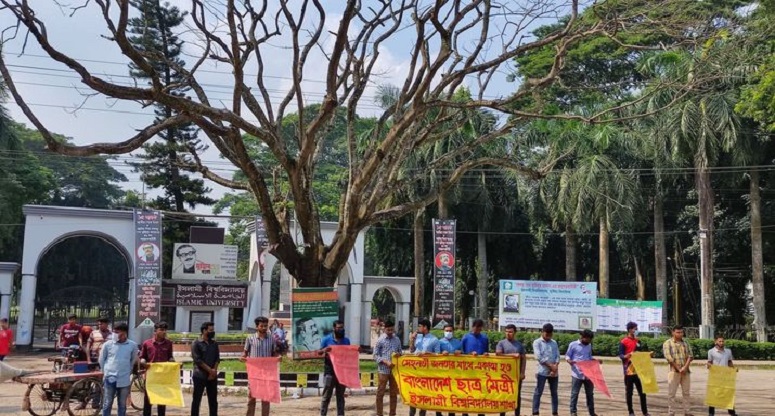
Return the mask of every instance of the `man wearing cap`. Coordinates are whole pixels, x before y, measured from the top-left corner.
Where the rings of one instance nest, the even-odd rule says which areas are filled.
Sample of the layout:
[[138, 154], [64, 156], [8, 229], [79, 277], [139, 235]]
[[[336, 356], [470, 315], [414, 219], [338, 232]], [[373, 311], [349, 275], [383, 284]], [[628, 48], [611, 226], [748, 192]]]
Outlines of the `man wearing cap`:
[[553, 335], [553, 326], [550, 322], [543, 326], [541, 336], [533, 342], [533, 347], [534, 355], [538, 363], [536, 375], [536, 386], [533, 397], [532, 412], [533, 416], [539, 415], [540, 403], [544, 388], [547, 380], [549, 383], [551, 398], [552, 416], [558, 416], [558, 409], [559, 405], [558, 394], [558, 373], [560, 357], [558, 345], [556, 341], [552, 339]]
[[637, 389], [640, 400], [640, 405], [643, 416], [649, 416], [647, 405], [647, 399], [642, 387], [641, 381], [631, 361], [632, 354], [637, 351], [645, 351], [645, 345], [640, 342], [637, 337], [638, 333], [638, 325], [634, 322], [630, 322], [626, 324], [627, 334], [620, 342], [618, 357], [622, 360], [626, 393], [626, 400], [629, 416], [635, 416], [633, 405], [633, 396], [634, 388]]

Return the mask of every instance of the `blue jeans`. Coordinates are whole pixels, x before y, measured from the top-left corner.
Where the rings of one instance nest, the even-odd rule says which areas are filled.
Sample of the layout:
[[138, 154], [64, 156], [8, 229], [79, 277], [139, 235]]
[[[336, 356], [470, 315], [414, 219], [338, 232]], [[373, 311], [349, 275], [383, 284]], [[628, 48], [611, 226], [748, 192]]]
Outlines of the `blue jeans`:
[[558, 377], [550, 377], [537, 374], [536, 375], [537, 382], [533, 397], [532, 413], [535, 415], [539, 414], [540, 404], [545, 384], [548, 380], [550, 389], [551, 397], [552, 414], [557, 414], [559, 405], [558, 392]]
[[120, 416], [126, 416], [126, 409], [127, 401], [130, 391], [131, 386], [121, 387], [116, 387], [115, 383], [110, 383], [106, 381], [103, 384], [104, 393], [102, 401], [102, 416], [110, 416], [114, 398], [118, 399], [117, 408], [118, 406], [117, 415]]
[[590, 379], [583, 379], [583, 380], [572, 377], [571, 393], [570, 398], [570, 413], [573, 414], [577, 413], [577, 406], [579, 394], [582, 386], [583, 385], [585, 392], [587, 406], [590, 416], [595, 416], [594, 405], [594, 399], [593, 392], [594, 386]]

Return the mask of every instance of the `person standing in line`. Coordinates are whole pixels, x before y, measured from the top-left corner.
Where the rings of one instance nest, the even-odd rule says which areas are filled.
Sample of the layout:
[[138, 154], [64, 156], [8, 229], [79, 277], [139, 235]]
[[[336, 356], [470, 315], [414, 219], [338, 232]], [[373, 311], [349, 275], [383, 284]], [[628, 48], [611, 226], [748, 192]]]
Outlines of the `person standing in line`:
[[[708, 360], [705, 367], [709, 368], [712, 366], [728, 366], [734, 368], [733, 361], [733, 355], [731, 349], [725, 348], [724, 341], [724, 337], [717, 334], [714, 345], [716, 346], [708, 351]], [[710, 416], [715, 415], [715, 407], [709, 407], [708, 410]], [[728, 409], [728, 415], [736, 415], [735, 409]]]
[[646, 347], [637, 339], [638, 331], [638, 325], [634, 322], [630, 322], [626, 324], [627, 335], [620, 342], [618, 356], [622, 360], [626, 393], [626, 401], [628, 412], [628, 416], [635, 416], [633, 405], [633, 396], [634, 388], [636, 388], [639, 396], [641, 409], [643, 416], [649, 416], [646, 395], [643, 390], [641, 381], [631, 361], [632, 354], [637, 351], [644, 351]]
[[[468, 354], [474, 356], [487, 354], [489, 350], [489, 340], [486, 334], [482, 333], [483, 325], [483, 319], [475, 319], [472, 324], [471, 331], [463, 337], [462, 342], [463, 354]], [[463, 416], [467, 416], [469, 415], [463, 412]]]
[[[154, 325], [154, 337], [142, 342], [140, 353], [140, 368], [143, 370], [155, 363], [174, 362], [173, 351], [173, 344], [167, 337], [168, 323], [161, 321]], [[144, 394], [143, 416], [151, 416], [152, 411], [152, 407], [147, 394]], [[166, 416], [166, 406], [162, 405], [157, 405], [158, 416]]]
[[552, 414], [554, 416], [558, 416], [558, 409], [559, 405], [558, 394], [558, 374], [560, 357], [558, 345], [556, 341], [552, 339], [553, 335], [553, 326], [550, 322], [542, 326], [541, 337], [533, 341], [533, 351], [538, 364], [536, 376], [536, 386], [533, 397], [532, 410], [532, 415], [539, 415], [540, 403], [545, 385], [548, 381], [550, 389]]
[[104, 394], [102, 400], [102, 416], [110, 416], [114, 399], [117, 399], [117, 416], [126, 416], [127, 399], [130, 393], [131, 379], [131, 373], [137, 360], [138, 352], [138, 345], [133, 341], [128, 339], [128, 325], [120, 322], [114, 329], [116, 336], [104, 344], [101, 350], [99, 358], [99, 364], [103, 374], [103, 384]]
[[9, 326], [8, 319], [6, 318], [0, 318], [0, 361], [4, 361], [4, 358], [9, 355], [11, 350], [14, 346], [13, 333]]
[[[278, 355], [276, 344], [272, 335], [268, 332], [269, 322], [268, 317], [260, 316], [254, 319], [256, 327], [256, 333], [247, 338], [245, 344], [241, 361], [245, 362], [248, 357], [277, 357]], [[246, 416], [254, 416], [256, 407], [257, 400], [248, 393], [248, 402]], [[268, 416], [270, 413], [270, 402], [261, 401], [261, 416]]]
[[[519, 358], [520, 374], [520, 378], [517, 382], [517, 405], [515, 411], [515, 416], [521, 416], [521, 393], [523, 381], [525, 378], [526, 363], [525, 359], [526, 351], [521, 342], [515, 339], [516, 332], [517, 328], [514, 324], [510, 324], [505, 327], [505, 339], [499, 341], [496, 347], [496, 355], [514, 356]], [[499, 414], [502, 416], [506, 416], [505, 412]]]
[[351, 345], [349, 340], [345, 335], [344, 323], [337, 319], [333, 324], [333, 332], [322, 339], [321, 344], [321, 348], [317, 353], [324, 356], [324, 388], [322, 396], [320, 414], [322, 416], [326, 416], [332, 396], [335, 392], [336, 400], [337, 416], [345, 416], [345, 395], [346, 387], [339, 382], [336, 375], [333, 364], [329, 355], [332, 346], [338, 346]]
[[395, 325], [392, 321], [387, 320], [384, 325], [384, 332], [377, 341], [374, 350], [374, 354], [375, 360], [378, 364], [378, 384], [376, 402], [376, 416], [383, 416], [384, 407], [383, 402], [386, 389], [389, 384], [389, 416], [395, 416], [396, 412], [398, 389], [397, 382], [392, 374], [392, 368], [396, 365], [392, 361], [392, 356], [394, 353], [400, 355], [402, 351], [401, 341], [395, 334]]
[[591, 330], [586, 329], [581, 332], [579, 340], [571, 342], [566, 353], [565, 359], [571, 367], [572, 375], [572, 380], [570, 400], [570, 412], [571, 416], [578, 416], [577, 408], [578, 398], [582, 385], [585, 391], [587, 408], [590, 416], [597, 416], [594, 409], [594, 386], [591, 380], [584, 376], [583, 372], [577, 366], [577, 362], [594, 360], [592, 356], [592, 347], [591, 343], [594, 336]]
[[218, 416], [217, 382], [218, 366], [220, 362], [220, 355], [218, 343], [214, 339], [215, 337], [214, 322], [204, 322], [200, 328], [200, 338], [195, 341], [192, 345], [192, 357], [194, 365], [193, 378], [193, 388], [191, 408], [191, 416], [199, 416], [202, 397], [206, 389], [210, 416]]
[[90, 333], [87, 343], [86, 348], [88, 354], [87, 358], [89, 363], [97, 363], [99, 358], [100, 352], [105, 342], [109, 341], [112, 337], [112, 332], [109, 327], [109, 320], [103, 317], [98, 319], [98, 328]]
[[663, 353], [669, 365], [668, 380], [668, 415], [671, 416], [675, 415], [675, 398], [679, 386], [682, 388], [683, 408], [685, 415], [691, 415], [691, 394], [690, 365], [693, 359], [692, 351], [690, 346], [684, 339], [684, 330], [683, 326], [677, 325], [673, 328], [672, 337], [663, 343]]
[[[443, 331], [443, 336], [439, 342], [440, 350], [442, 355], [450, 355], [448, 354], [458, 355], [462, 353], [462, 341], [454, 337], [454, 326], [450, 324], [444, 326]], [[442, 412], [436, 412], [436, 416], [442, 416]], [[448, 413], [448, 416], [455, 416], [455, 413]]]
[[[433, 353], [434, 354], [440, 353], [440, 345], [438, 340], [434, 335], [430, 333], [431, 323], [429, 319], [423, 319], [418, 322], [417, 332], [410, 334], [410, 353], [421, 355]], [[410, 406], [409, 416], [413, 416], [418, 413], [416, 408]], [[426, 416], [426, 410], [419, 410], [419, 416]]]

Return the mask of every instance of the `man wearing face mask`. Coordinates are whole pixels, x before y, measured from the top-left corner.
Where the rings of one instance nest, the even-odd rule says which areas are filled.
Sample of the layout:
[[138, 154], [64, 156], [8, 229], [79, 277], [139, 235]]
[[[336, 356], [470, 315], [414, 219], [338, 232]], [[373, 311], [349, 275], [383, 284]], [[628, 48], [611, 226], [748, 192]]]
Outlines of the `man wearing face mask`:
[[320, 416], [326, 416], [332, 395], [335, 391], [337, 412], [337, 416], [345, 416], [345, 386], [339, 383], [331, 359], [327, 353], [331, 351], [332, 346], [350, 345], [350, 340], [345, 335], [344, 323], [338, 319], [333, 325], [334, 329], [332, 334], [327, 335], [321, 342], [321, 348], [317, 353], [324, 356], [324, 388], [321, 403]]
[[591, 380], [586, 377], [576, 364], [577, 362], [594, 360], [592, 357], [592, 347], [591, 343], [594, 335], [591, 330], [586, 329], [581, 332], [579, 340], [571, 342], [566, 353], [565, 359], [571, 367], [572, 373], [572, 378], [570, 402], [570, 412], [571, 416], [577, 416], [577, 408], [578, 398], [582, 385], [585, 391], [587, 408], [590, 416], [597, 416], [594, 410], [594, 386]]
[[641, 409], [643, 416], [649, 416], [646, 396], [643, 392], [641, 381], [631, 361], [632, 354], [637, 351], [645, 351], [645, 345], [638, 340], [638, 325], [634, 322], [630, 322], [626, 324], [627, 336], [620, 341], [619, 348], [619, 358], [622, 360], [626, 392], [626, 402], [629, 416], [635, 416], [633, 405], [633, 396], [634, 388], [637, 389], [640, 400]]
[[117, 416], [126, 416], [127, 398], [130, 392], [131, 379], [131, 373], [138, 356], [138, 345], [133, 341], [128, 339], [128, 325], [120, 322], [114, 329], [116, 336], [104, 344], [100, 352], [99, 363], [103, 373], [103, 386], [104, 392], [102, 400], [102, 416], [110, 416], [114, 399], [117, 398]]
[[214, 322], [206, 322], [201, 325], [200, 329], [201, 335], [192, 345], [192, 358], [194, 363], [193, 380], [193, 390], [191, 408], [191, 416], [199, 416], [199, 413], [202, 397], [206, 389], [209, 409], [209, 416], [218, 416], [217, 383], [218, 366], [220, 362], [219, 346], [214, 339], [215, 335], [214, 326]]
[[[442, 339], [439, 342], [440, 351], [444, 355], [452, 354], [457, 355], [462, 354], [462, 345], [461, 340], [454, 337], [454, 329], [453, 325], [447, 325], [443, 328], [444, 332]], [[442, 412], [436, 412], [436, 416], [442, 416]], [[455, 413], [449, 413], [449, 416], [455, 416]]]

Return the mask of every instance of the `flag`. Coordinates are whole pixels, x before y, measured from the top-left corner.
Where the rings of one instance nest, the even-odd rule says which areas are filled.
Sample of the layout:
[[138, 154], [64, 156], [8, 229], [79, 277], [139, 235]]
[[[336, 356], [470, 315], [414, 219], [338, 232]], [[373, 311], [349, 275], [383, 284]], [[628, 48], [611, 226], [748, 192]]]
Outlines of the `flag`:
[[604, 394], [609, 398], [612, 398], [604, 378], [599, 361], [592, 359], [594, 360], [580, 361], [576, 361], [576, 365], [581, 371], [587, 379], [588, 379], [593, 383], [594, 387]]
[[277, 403], [281, 403], [279, 373], [279, 363], [280, 359], [277, 357], [249, 357], [246, 362], [248, 376], [250, 395], [257, 400], [264, 402]]
[[655, 369], [650, 352], [634, 352], [631, 357], [631, 365], [633, 365], [642, 385], [643, 393], [648, 394], [658, 393], [658, 387], [655, 373]]
[[733, 367], [712, 365], [709, 370], [705, 403], [708, 406], [727, 409], [733, 409], [735, 400], [737, 369]]
[[331, 351], [328, 353], [333, 365], [336, 376], [339, 383], [349, 388], [362, 389], [361, 381], [359, 375], [359, 346], [345, 346], [331, 346]]
[[184, 403], [181, 390], [180, 377], [180, 363], [172, 362], [151, 363], [146, 373], [146, 391], [150, 403], [154, 405], [165, 405], [183, 407]]

